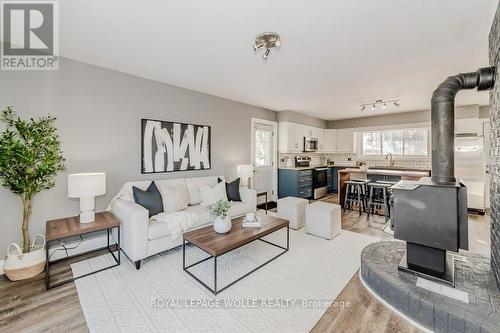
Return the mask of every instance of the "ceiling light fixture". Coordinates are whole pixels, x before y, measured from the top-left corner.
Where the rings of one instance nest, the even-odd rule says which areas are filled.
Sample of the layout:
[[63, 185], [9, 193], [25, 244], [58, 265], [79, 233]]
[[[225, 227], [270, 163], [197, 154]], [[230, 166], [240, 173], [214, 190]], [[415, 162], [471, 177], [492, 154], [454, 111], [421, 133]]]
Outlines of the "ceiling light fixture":
[[253, 47], [254, 52], [256, 52], [260, 49], [266, 49], [262, 57], [263, 61], [267, 61], [271, 52], [271, 49], [275, 48], [279, 48], [281, 44], [280, 35], [276, 33], [272, 32], [266, 32], [260, 34], [256, 36], [255, 41]]
[[362, 103], [361, 106], [361, 111], [365, 111], [366, 107], [369, 106], [371, 110], [371, 111], [375, 111], [379, 105], [383, 111], [384, 110], [386, 109], [388, 104], [392, 104], [396, 107], [400, 107], [400, 102], [399, 98], [395, 98], [393, 99], [387, 99], [385, 100], [379, 99], [375, 101], [371, 102]]

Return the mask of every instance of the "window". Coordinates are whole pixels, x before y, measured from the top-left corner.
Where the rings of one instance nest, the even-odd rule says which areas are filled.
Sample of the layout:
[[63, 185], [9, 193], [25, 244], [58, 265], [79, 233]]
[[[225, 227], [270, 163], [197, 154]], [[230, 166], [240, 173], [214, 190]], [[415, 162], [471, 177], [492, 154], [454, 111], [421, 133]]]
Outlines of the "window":
[[393, 155], [420, 156], [428, 156], [428, 129], [406, 129], [404, 130], [369, 132], [362, 133], [362, 154], [369, 156], [382, 156], [389, 153]]
[[272, 131], [265, 130], [259, 129], [255, 129], [255, 166], [272, 166]]

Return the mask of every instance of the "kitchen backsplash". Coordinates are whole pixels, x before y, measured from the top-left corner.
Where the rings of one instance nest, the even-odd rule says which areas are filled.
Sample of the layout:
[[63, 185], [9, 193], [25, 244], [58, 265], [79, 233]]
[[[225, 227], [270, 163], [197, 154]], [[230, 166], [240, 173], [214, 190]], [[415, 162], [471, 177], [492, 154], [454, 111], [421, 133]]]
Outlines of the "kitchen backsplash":
[[[306, 154], [308, 153], [298, 154], [279, 154], [279, 167], [294, 166], [294, 158], [297, 156], [307, 156], [311, 157], [311, 166], [317, 166], [326, 165], [327, 159], [334, 162], [335, 165], [344, 166], [356, 166], [358, 161], [363, 161], [369, 166], [389, 166], [390, 162], [389, 159], [382, 158], [361, 158], [356, 153], [342, 152], [336, 153], [328, 153], [322, 154], [318, 153]], [[394, 167], [421, 169], [431, 169], [431, 161], [430, 157], [394, 157]]]

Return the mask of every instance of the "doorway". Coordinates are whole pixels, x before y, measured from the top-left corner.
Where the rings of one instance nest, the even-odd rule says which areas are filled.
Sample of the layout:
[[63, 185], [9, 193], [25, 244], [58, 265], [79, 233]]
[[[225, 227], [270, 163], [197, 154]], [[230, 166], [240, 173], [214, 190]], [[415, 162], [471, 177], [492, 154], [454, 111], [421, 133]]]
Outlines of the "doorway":
[[[251, 118], [251, 153], [252, 163], [254, 167], [254, 175], [251, 181], [251, 187], [256, 190], [258, 194], [267, 193], [267, 202], [275, 202], [277, 199], [277, 122], [254, 118]], [[257, 205], [266, 203], [266, 195], [257, 196]]]

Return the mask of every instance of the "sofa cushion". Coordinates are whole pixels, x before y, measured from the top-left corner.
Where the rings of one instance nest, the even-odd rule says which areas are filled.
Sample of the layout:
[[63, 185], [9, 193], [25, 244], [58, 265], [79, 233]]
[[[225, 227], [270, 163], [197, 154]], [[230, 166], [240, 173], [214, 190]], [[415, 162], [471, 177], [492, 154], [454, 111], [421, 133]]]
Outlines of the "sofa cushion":
[[249, 212], [252, 212], [251, 206], [249, 203], [232, 201], [230, 204], [231, 206], [228, 212], [228, 216], [231, 218], [238, 217], [243, 215]]
[[227, 201], [227, 198], [225, 182], [221, 182], [214, 186], [210, 186], [205, 184], [201, 184], [199, 185], [202, 202], [203, 205], [211, 205], [216, 203], [217, 201], [222, 200]]
[[149, 186], [146, 191], [143, 190], [135, 186], [132, 186], [133, 196], [135, 202], [148, 210], [149, 214], [149, 217], [163, 212], [163, 208], [162, 197], [157, 187], [153, 181]]
[[211, 187], [215, 186], [218, 182], [218, 178], [225, 180], [223, 176], [219, 177], [215, 176], [211, 176], [207, 177], [202, 177], [186, 178], [185, 180], [189, 197], [189, 205], [199, 205], [202, 201], [199, 187], [201, 184], [205, 184], [211, 186]]
[[187, 190], [185, 179], [181, 178], [176, 179], [172, 179], [164, 180], [157, 181], [158, 188], [161, 194], [163, 200], [163, 204], [164, 212], [168, 213], [182, 210], [188, 207], [189, 201], [189, 196]]
[[[225, 183], [226, 189], [227, 199], [230, 201], [237, 201], [241, 202], [242, 201], [240, 195], [240, 178], [238, 178], [234, 180], [235, 181]], [[218, 183], [223, 182], [223, 180], [219, 178], [218, 179]]]

